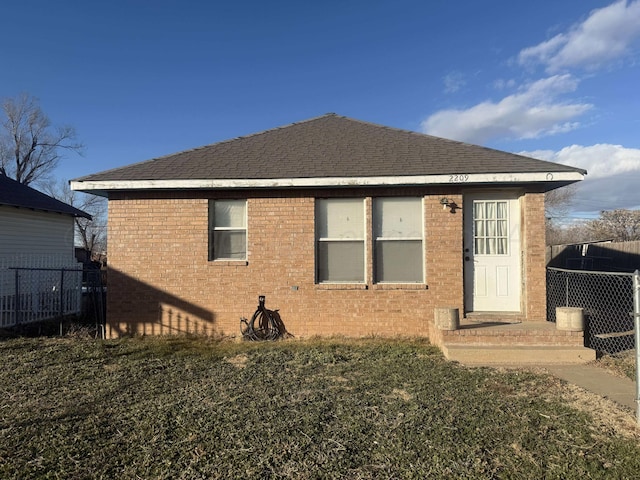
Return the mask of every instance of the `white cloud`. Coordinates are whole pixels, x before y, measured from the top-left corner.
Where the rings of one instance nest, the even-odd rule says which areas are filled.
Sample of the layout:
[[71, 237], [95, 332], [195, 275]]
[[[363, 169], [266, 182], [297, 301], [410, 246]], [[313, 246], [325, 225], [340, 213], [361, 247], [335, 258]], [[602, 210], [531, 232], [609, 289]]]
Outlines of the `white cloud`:
[[588, 171], [585, 181], [579, 183], [573, 203], [573, 209], [585, 213], [597, 214], [600, 210], [609, 210], [619, 208], [635, 209], [640, 208], [640, 190], [638, 186], [640, 179], [640, 149], [626, 148], [620, 145], [606, 144], [597, 144], [589, 146], [575, 145], [566, 147], [558, 151], [544, 150], [518, 152], [523, 155], [582, 168]]
[[561, 33], [550, 39], [537, 45], [523, 49], [518, 56], [518, 60], [521, 65], [541, 64], [545, 65], [549, 73], [556, 73], [566, 69], [580, 67], [590, 69], [596, 69], [628, 53], [631, 45], [640, 35], [640, 0], [629, 2], [622, 0], [600, 9], [593, 10], [587, 19], [581, 23], [575, 25], [566, 33]]
[[506, 80], [502, 79], [497, 79], [499, 80], [494, 81], [493, 86], [498, 90], [502, 90], [514, 88], [516, 85], [516, 81], [513, 79]]
[[591, 146], [573, 145], [564, 148], [558, 151], [546, 150], [541, 150], [526, 152], [519, 152], [519, 154], [531, 157], [577, 167], [587, 170], [589, 178], [599, 178], [632, 172], [640, 172], [640, 149], [626, 148], [620, 145], [606, 144], [596, 144]]
[[486, 101], [464, 110], [452, 109], [436, 112], [421, 123], [422, 132], [438, 136], [475, 143], [481, 143], [491, 138], [499, 137], [514, 138], [532, 138], [564, 132], [577, 128], [579, 124], [573, 120], [591, 108], [591, 104], [579, 103], [564, 103], [556, 99], [562, 94], [575, 91], [578, 81], [570, 75], [566, 74], [546, 78], [527, 85], [517, 93], [508, 96], [496, 103]]
[[445, 88], [445, 93], [455, 93], [466, 84], [466, 81], [463, 74], [459, 72], [451, 72], [443, 77], [443, 81]]

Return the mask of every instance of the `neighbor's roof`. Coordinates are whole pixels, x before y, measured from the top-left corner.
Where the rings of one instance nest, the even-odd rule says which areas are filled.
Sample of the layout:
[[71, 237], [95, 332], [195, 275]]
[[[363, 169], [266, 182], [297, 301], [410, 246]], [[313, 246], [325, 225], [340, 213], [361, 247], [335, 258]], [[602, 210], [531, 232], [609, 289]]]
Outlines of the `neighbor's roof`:
[[[402, 179], [390, 184], [425, 184], [435, 176], [460, 176], [466, 183], [475, 175], [494, 175], [541, 174], [539, 181], [579, 181], [587, 172], [580, 169], [474, 145], [361, 121], [334, 114], [327, 114], [320, 117], [162, 157], [82, 177], [72, 181], [72, 188], [82, 190], [149, 188], [183, 188], [308, 186], [354, 185], [354, 179], [371, 179], [363, 184], [378, 184], [374, 179]], [[434, 183], [449, 183], [456, 178], [451, 177], [448, 181]]]
[[69, 215], [76, 217], [83, 217], [91, 219], [91, 216], [85, 212], [36, 190], [4, 175], [0, 174], [0, 205], [57, 213]]

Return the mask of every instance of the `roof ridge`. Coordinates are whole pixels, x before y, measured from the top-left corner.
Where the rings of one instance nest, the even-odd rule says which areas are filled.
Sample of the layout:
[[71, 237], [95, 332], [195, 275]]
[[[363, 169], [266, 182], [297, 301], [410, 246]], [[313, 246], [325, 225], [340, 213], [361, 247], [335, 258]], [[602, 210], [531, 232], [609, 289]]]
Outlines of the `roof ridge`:
[[492, 172], [554, 170], [578, 171], [585, 174], [584, 170], [519, 154], [431, 135], [418, 131], [388, 126], [333, 113], [326, 114], [168, 154], [74, 179], [78, 182], [120, 178], [125, 180], [134, 177], [139, 180], [150, 180], [168, 178], [285, 178], [319, 177], [343, 175], [350, 176], [365, 173], [369, 175], [392, 175], [412, 171], [415, 175], [427, 172], [447, 173], [464, 171], [468, 173], [487, 169]]
[[[302, 124], [332, 116], [348, 119], [350, 118], [342, 116], [330, 112], [325, 114], [307, 119], [282, 125], [264, 130], [219, 141], [195, 147], [148, 159], [118, 167], [98, 172], [98, 173], [103, 174], [110, 173], [122, 169], [145, 164], [182, 154], [192, 152], [196, 152], [200, 150], [214, 146], [235, 142], [239, 140], [245, 139], [265, 134], [293, 126]], [[77, 181], [81, 181], [86, 177], [92, 176], [95, 174], [91, 174], [73, 179]], [[349, 119], [355, 121], [355, 119]]]
[[[349, 120], [355, 122], [371, 126], [385, 129], [419, 136], [432, 138], [441, 141], [449, 143], [456, 144], [471, 148], [478, 148], [492, 152], [497, 152], [501, 154], [507, 153], [511, 155], [529, 160], [534, 160], [545, 163], [554, 164], [554, 162], [520, 154], [520, 153], [511, 152], [481, 145], [474, 144], [467, 142], [433, 135], [421, 132], [389, 126], [359, 119], [339, 115], [335, 114], [327, 114], [323, 116], [331, 115]], [[579, 169], [584, 171], [586, 174], [586, 170]]]

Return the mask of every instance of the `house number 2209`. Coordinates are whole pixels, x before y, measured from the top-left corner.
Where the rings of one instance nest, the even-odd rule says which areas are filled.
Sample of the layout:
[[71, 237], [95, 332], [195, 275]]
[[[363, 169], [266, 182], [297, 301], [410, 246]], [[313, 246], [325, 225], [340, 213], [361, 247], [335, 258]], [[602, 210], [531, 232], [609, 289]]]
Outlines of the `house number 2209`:
[[450, 175], [449, 178], [449, 182], [454, 183], [466, 182], [470, 179], [468, 174], [456, 174], [454, 175]]

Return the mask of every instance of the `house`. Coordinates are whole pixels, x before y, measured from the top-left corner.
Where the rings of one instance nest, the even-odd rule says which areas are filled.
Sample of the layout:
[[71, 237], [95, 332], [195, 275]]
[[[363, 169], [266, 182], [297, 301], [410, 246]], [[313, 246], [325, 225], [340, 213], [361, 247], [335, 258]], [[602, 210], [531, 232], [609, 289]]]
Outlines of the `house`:
[[584, 179], [584, 170], [464, 143], [369, 123], [329, 113], [316, 118], [72, 180], [71, 188], [108, 197], [109, 287], [107, 305], [108, 336], [186, 332], [238, 336], [240, 317], [250, 317], [256, 306], [258, 295], [266, 295], [266, 308], [277, 309], [289, 332], [298, 338], [316, 335], [392, 335], [428, 336], [433, 326], [435, 308], [455, 308], [464, 316], [501, 315], [518, 322], [542, 322], [546, 321], [544, 192]]
[[[12, 326], [18, 323], [28, 323], [56, 317], [60, 314], [77, 313], [80, 304], [79, 289], [81, 285], [81, 274], [66, 271], [78, 268], [74, 256], [74, 218], [79, 217], [92, 218], [88, 214], [74, 207], [0, 174], [0, 326]], [[66, 295], [65, 301], [61, 301], [62, 294]], [[65, 279], [61, 279], [63, 268]]]
[[32, 255], [43, 255], [54, 257], [74, 258], [74, 217], [80, 217], [91, 218], [90, 215], [72, 206], [51, 197], [4, 175], [0, 174], [0, 256]]

